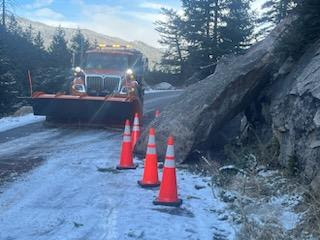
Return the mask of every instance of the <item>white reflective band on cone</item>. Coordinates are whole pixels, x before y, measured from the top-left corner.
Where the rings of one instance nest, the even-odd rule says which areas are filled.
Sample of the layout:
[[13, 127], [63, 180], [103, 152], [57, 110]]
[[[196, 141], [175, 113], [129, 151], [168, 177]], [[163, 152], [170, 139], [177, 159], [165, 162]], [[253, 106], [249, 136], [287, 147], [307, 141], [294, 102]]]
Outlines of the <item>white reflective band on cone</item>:
[[140, 131], [140, 127], [138, 126], [133, 126], [133, 131]]
[[168, 145], [166, 153], [166, 157], [174, 157], [174, 146], [172, 145]]
[[153, 135], [149, 135], [148, 144], [151, 145], [155, 145], [155, 136]]
[[135, 126], [139, 125], [139, 119], [138, 118], [134, 118], [134, 125], [137, 125]]
[[130, 134], [130, 126], [125, 126], [125, 132], [126, 134]]
[[152, 155], [156, 154], [156, 148], [152, 147], [148, 147], [147, 150], [147, 154], [154, 154]]
[[169, 168], [175, 168], [175, 160], [170, 160], [166, 159], [165, 162], [164, 167]]
[[123, 138], [123, 142], [131, 142], [131, 137], [129, 136], [124, 136]]

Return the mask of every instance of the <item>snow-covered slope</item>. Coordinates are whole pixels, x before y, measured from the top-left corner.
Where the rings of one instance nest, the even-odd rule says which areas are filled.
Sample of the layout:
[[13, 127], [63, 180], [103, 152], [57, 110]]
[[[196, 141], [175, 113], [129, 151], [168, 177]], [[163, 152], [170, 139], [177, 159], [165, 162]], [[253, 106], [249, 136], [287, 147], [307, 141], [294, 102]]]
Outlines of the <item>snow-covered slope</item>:
[[40, 122], [45, 120], [45, 117], [34, 116], [33, 114], [28, 114], [24, 116], [14, 117], [8, 117], [0, 118], [0, 132], [6, 131], [12, 129], [22, 126], [37, 122]]

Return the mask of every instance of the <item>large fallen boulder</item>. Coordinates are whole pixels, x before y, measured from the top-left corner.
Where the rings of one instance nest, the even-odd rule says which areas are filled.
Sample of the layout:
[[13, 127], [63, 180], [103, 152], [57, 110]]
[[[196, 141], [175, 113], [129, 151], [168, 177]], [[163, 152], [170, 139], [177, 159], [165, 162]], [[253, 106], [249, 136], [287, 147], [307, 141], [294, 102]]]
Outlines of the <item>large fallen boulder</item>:
[[185, 86], [188, 86], [196, 83], [204, 79], [215, 72], [216, 66], [216, 64], [210, 64], [210, 65], [202, 67], [189, 78], [185, 81]]
[[176, 88], [169, 83], [165, 82], [161, 82], [161, 83], [154, 85], [153, 88], [155, 90], [173, 90]]
[[[230, 120], [243, 110], [261, 90], [281, 64], [274, 55], [274, 50], [279, 41], [279, 37], [291, 20], [288, 19], [281, 24], [264, 40], [249, 49], [245, 55], [239, 56], [226, 56], [218, 63], [215, 73], [196, 84], [189, 86], [181, 96], [170, 106], [169, 106], [162, 112], [160, 117], [156, 119], [150, 124], [156, 128], [156, 136], [159, 158], [163, 159], [165, 154], [166, 146], [166, 140], [169, 135], [173, 135], [175, 138], [176, 157], [178, 162], [184, 161], [190, 152], [194, 149], [206, 148], [210, 144], [211, 140], [220, 129]], [[144, 154], [147, 141], [147, 128], [143, 133], [135, 149], [136, 153], [140, 154]]]

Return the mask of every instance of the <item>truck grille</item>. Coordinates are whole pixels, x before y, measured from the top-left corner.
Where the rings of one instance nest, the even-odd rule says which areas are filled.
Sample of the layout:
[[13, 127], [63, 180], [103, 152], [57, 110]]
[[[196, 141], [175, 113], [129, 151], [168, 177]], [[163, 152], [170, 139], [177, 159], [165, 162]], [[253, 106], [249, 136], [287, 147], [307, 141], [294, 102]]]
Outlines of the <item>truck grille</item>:
[[102, 87], [102, 79], [101, 77], [97, 77], [89, 76], [91, 77], [87, 77], [87, 88], [91, 90], [100, 91], [101, 91]]
[[119, 77], [108, 76], [103, 79], [102, 77], [98, 76], [87, 76], [87, 88], [89, 95], [91, 94], [93, 95], [104, 96], [112, 93], [118, 91], [118, 89], [120, 82], [121, 78]]
[[103, 81], [103, 85], [105, 90], [112, 92], [117, 91], [119, 86], [120, 78], [116, 77], [105, 77]]

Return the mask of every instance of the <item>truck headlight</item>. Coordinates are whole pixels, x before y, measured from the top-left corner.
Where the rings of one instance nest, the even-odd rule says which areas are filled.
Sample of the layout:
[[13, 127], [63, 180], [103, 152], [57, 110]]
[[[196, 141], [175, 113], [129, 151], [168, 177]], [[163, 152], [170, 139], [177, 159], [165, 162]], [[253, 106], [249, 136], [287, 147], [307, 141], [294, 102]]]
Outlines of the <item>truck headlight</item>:
[[77, 73], [81, 73], [82, 69], [80, 67], [76, 67], [74, 71]]
[[126, 72], [127, 75], [132, 75], [133, 74], [133, 70], [132, 69], [128, 69]]

